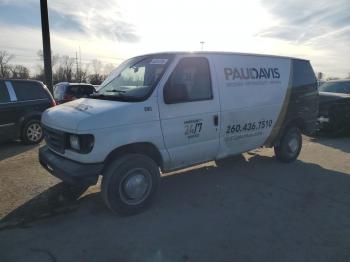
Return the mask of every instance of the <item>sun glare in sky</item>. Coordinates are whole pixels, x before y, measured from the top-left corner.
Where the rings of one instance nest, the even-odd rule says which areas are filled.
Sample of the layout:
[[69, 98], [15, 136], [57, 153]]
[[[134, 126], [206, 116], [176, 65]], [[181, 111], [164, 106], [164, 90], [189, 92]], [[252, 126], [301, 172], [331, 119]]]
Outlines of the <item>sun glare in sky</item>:
[[[66, 0], [50, 0], [49, 4], [52, 50], [57, 53], [73, 56], [80, 47], [84, 61], [88, 62], [96, 58], [105, 63], [119, 64], [122, 60], [143, 53], [167, 51], [201, 51], [200, 41], [204, 41], [203, 47], [204, 51], [224, 51], [258, 53], [298, 57], [311, 60], [315, 71], [322, 71], [329, 75], [343, 77], [350, 73], [350, 51], [348, 45], [350, 38], [350, 19], [347, 13], [350, 1], [341, 0], [329, 2], [324, 0], [307, 2], [299, 0], [273, 1], [269, 0], [232, 1], [220, 0], [211, 1], [183, 0], [172, 1], [156, 0], [141, 1], [111, 0], [90, 1], [84, 0], [70, 1]], [[0, 28], [1, 34], [0, 45], [1, 49], [6, 49], [15, 55], [18, 63], [35, 64], [36, 53], [41, 47], [39, 1], [0, 0]]]

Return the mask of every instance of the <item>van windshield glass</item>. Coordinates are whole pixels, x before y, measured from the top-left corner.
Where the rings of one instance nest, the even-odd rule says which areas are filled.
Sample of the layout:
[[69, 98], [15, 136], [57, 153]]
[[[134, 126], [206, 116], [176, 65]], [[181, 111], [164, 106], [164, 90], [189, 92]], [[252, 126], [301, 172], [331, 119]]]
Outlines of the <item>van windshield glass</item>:
[[137, 101], [145, 99], [153, 90], [162, 76], [170, 62], [173, 56], [171, 55], [149, 55], [133, 58], [132, 58], [123, 63], [115, 70], [111, 74], [102, 84], [98, 92], [91, 97], [98, 98], [105, 98], [109, 99], [113, 97], [117, 99], [129, 101]]

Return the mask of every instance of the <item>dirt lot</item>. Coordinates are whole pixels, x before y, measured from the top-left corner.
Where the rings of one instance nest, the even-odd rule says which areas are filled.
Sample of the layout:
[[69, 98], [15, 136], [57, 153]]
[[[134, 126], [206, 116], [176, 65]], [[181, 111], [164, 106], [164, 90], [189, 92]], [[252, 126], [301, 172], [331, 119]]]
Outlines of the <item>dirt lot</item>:
[[173, 261], [318, 261], [350, 261], [350, 137], [333, 139], [304, 139], [304, 146], [298, 161], [291, 164], [276, 163], [271, 149], [257, 150], [216, 163], [210, 163], [163, 177], [161, 189], [153, 206], [147, 212], [131, 217], [122, 217], [111, 214], [104, 206], [100, 199], [98, 186], [91, 188], [81, 196], [79, 192], [67, 200], [66, 188], [39, 166], [37, 159], [38, 147], [26, 147], [14, 142], [0, 146], [0, 261]]

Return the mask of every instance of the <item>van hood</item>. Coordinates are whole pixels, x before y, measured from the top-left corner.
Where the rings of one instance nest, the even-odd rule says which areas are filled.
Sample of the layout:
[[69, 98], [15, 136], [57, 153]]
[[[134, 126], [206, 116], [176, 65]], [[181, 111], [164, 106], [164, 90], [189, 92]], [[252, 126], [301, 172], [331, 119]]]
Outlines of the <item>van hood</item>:
[[133, 123], [143, 121], [141, 122], [157, 119], [157, 115], [156, 112], [151, 112], [152, 114], [145, 115], [144, 106], [144, 102], [138, 102], [134, 103], [118, 101], [96, 99], [82, 98], [50, 108], [43, 113], [42, 118], [42, 123], [46, 126], [62, 130], [74, 132], [75, 131], [84, 131], [88, 130], [106, 128], [114, 126]]

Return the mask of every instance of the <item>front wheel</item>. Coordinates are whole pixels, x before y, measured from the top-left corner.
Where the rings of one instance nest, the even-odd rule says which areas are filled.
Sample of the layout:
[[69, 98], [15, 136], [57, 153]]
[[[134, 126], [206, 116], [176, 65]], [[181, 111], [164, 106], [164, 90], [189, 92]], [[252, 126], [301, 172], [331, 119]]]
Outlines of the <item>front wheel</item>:
[[117, 159], [110, 164], [103, 173], [102, 185], [101, 186], [102, 196], [105, 203], [111, 210], [120, 214], [130, 215], [142, 212], [146, 208], [150, 205], [158, 188], [160, 180], [160, 174], [158, 166], [153, 160], [146, 156], [138, 154], [129, 154]]
[[279, 145], [274, 147], [275, 154], [277, 159], [278, 160], [282, 162], [287, 163], [295, 161], [297, 157], [298, 157], [302, 147], [302, 137], [299, 128], [295, 127], [290, 127], [288, 128], [287, 128], [280, 141]]

